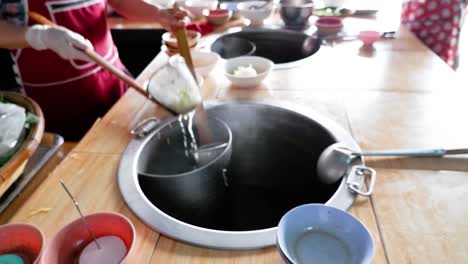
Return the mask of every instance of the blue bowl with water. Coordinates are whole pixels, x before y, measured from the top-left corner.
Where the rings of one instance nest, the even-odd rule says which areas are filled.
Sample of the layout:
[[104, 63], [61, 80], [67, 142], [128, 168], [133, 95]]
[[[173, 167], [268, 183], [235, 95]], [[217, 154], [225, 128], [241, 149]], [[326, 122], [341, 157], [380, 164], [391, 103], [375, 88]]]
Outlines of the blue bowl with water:
[[277, 239], [277, 247], [286, 263], [297, 264], [329, 263], [370, 264], [375, 250], [374, 242], [370, 233], [363, 223], [349, 213], [339, 209], [321, 204], [306, 204], [294, 208], [285, 214], [281, 219], [278, 226]]

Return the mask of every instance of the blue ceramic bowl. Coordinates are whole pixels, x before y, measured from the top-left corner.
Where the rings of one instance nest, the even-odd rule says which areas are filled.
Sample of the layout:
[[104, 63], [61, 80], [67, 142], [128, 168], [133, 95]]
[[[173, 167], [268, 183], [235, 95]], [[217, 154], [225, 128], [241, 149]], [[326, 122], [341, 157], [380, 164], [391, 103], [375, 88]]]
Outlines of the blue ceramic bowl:
[[277, 241], [277, 246], [283, 259], [288, 263], [298, 264], [319, 263], [337, 263], [366, 264], [370, 263], [374, 254], [374, 242], [368, 230], [360, 221], [350, 214], [339, 209], [321, 204], [306, 204], [295, 208], [291, 210], [282, 217], [278, 226]]

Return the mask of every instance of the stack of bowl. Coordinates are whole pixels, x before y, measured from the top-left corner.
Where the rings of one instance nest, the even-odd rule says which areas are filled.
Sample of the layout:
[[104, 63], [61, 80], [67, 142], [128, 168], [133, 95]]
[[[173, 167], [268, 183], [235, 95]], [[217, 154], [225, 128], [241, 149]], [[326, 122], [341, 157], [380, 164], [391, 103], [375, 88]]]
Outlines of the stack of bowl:
[[[177, 40], [176, 36], [171, 32], [167, 32], [162, 35], [162, 40], [163, 44], [161, 48], [161, 50], [165, 52], [170, 56], [174, 55], [180, 52], [178, 50]], [[201, 38], [201, 34], [199, 32], [191, 30], [187, 30], [187, 38], [188, 44], [191, 49], [195, 47], [200, 39]]]

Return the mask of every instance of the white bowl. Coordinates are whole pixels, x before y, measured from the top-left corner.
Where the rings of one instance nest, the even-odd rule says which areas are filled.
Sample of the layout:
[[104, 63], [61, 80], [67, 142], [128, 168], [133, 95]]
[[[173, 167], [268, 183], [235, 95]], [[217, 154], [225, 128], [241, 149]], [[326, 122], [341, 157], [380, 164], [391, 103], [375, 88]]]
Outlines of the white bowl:
[[[225, 67], [225, 74], [227, 78], [231, 81], [233, 85], [243, 88], [255, 87], [259, 85], [267, 76], [273, 67], [274, 63], [270, 60], [266, 58], [255, 56], [242, 56], [227, 60]], [[247, 66], [250, 65], [257, 71], [257, 75], [253, 77], [241, 77], [234, 75], [234, 71], [240, 66]]]
[[281, 219], [278, 226], [277, 237], [277, 245], [281, 255], [287, 263], [349, 263], [370, 264], [374, 253], [374, 243], [369, 231], [360, 221], [350, 214], [342, 210], [321, 204], [307, 204], [296, 207], [285, 214]]
[[196, 73], [206, 78], [213, 69], [218, 61], [220, 57], [219, 55], [213, 52], [193, 51], [190, 53], [192, 54], [192, 58], [195, 70]]
[[[214, 67], [220, 58], [219, 55], [213, 52], [197, 51], [191, 51], [191, 54], [194, 67], [196, 74], [201, 76], [203, 77], [207, 77]], [[174, 60], [178, 60], [182, 57], [178, 54], [173, 56], [169, 59], [170, 64], [171, 62], [172, 64]]]
[[[237, 5], [237, 9], [239, 10], [240, 15], [250, 20], [251, 24], [249, 25], [254, 26], [259, 26], [263, 24], [263, 21], [271, 15], [273, 10], [273, 6], [270, 4], [265, 5], [266, 1], [244, 1], [246, 2], [242, 2]], [[261, 8], [256, 8], [254, 7], [259, 7], [262, 6]]]
[[203, 18], [203, 10], [206, 9], [212, 10], [217, 8], [218, 2], [217, 0], [188, 0], [185, 2], [185, 6], [195, 17], [195, 19], [199, 19]]

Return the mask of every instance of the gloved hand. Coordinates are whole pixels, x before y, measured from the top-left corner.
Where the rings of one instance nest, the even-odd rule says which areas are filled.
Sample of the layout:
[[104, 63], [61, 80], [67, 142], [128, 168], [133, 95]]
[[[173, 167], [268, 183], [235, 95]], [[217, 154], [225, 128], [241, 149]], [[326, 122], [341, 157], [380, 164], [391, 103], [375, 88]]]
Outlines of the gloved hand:
[[88, 48], [92, 50], [94, 49], [90, 41], [86, 39], [82, 36], [63, 27], [58, 26], [38, 25], [33, 25], [26, 30], [25, 38], [32, 48], [39, 50], [51, 49], [64, 59], [74, 59], [87, 61], [91, 61], [84, 53], [76, 48], [75, 47], [82, 49]]

